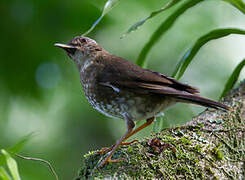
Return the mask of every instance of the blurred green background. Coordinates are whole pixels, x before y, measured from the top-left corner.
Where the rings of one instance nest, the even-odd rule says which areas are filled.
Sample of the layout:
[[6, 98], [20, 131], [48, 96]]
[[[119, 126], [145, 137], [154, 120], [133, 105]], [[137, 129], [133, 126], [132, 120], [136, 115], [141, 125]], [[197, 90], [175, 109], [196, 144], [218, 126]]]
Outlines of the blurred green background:
[[[93, 109], [88, 103], [85, 98], [80, 84], [78, 71], [72, 62], [63, 51], [53, 46], [55, 42], [66, 43], [76, 35], [80, 35], [86, 31], [100, 15], [106, 0], [100, 0], [11, 0], [1, 0], [0, 5], [1, 22], [0, 35], [0, 140], [0, 148], [7, 148], [13, 145], [24, 136], [32, 132], [35, 134], [22, 150], [21, 154], [28, 156], [44, 158], [52, 163], [61, 179], [71, 179], [75, 177], [84, 153], [93, 150], [113, 144], [126, 131], [125, 122], [115, 119], [108, 118]], [[212, 30], [219, 27], [235, 27], [245, 29], [244, 15], [236, 9], [223, 1], [207, 0], [191, 9], [178, 19], [174, 26], [165, 34], [149, 54], [148, 58], [148, 68], [171, 75], [177, 62], [199, 37]], [[139, 1], [122, 0], [102, 21], [89, 36], [97, 41], [107, 50], [112, 53], [123, 57], [132, 61], [136, 60], [142, 48], [154, 31], [176, 7], [162, 13], [149, 21], [137, 31], [122, 39], [119, 38], [133, 24], [153, 11], [163, 6], [168, 1], [164, 0]], [[199, 87], [202, 95], [217, 100], [221, 93], [225, 83], [234, 68], [245, 56], [245, 37], [238, 35], [234, 35], [209, 42], [200, 50], [191, 66], [180, 81]], [[179, 104], [166, 111], [163, 120], [163, 127], [171, 126], [184, 123], [205, 109], [196, 106]], [[22, 179], [29, 180], [54, 179], [47, 167], [37, 162], [27, 161], [17, 159]], [[137, 138], [150, 134], [152, 126], [138, 134]], [[239, 78], [241, 79], [245, 77], [244, 71]]]

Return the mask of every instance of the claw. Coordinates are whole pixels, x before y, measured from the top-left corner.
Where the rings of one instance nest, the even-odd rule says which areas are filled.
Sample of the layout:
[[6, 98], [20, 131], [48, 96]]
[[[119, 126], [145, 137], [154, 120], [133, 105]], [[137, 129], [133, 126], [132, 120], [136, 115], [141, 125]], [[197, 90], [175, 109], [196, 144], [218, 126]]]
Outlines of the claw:
[[107, 152], [111, 151], [113, 146], [111, 147], [104, 147], [100, 149], [97, 153], [100, 154], [109, 153]]

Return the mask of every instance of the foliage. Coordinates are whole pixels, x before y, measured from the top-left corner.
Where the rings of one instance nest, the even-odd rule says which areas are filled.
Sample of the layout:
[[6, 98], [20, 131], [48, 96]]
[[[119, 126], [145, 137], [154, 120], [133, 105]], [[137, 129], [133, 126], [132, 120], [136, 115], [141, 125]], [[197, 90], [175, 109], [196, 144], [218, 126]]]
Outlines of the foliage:
[[181, 1], [182, 0], [172, 0], [170, 1], [161, 8], [158, 10], [151, 12], [151, 14], [145, 18], [144, 18], [140, 20], [130, 27], [126, 33], [122, 35], [121, 39], [122, 38], [126, 36], [132, 32], [133, 32], [140, 28], [145, 22], [154, 17], [160, 13], [170, 8]]
[[[1, 163], [0, 168], [0, 179], [3, 180], [19, 180], [21, 179], [20, 176], [17, 163], [16, 161], [6, 150], [2, 149], [0, 153], [0, 157], [3, 157], [4, 159], [4, 163]], [[47, 161], [39, 158], [26, 157], [18, 154], [15, 154], [16, 156], [25, 160], [29, 160], [36, 161], [46, 164], [49, 168], [54, 176], [56, 180], [58, 180], [58, 176], [51, 164]], [[11, 175], [5, 170], [4, 166], [7, 166]]]
[[[31, 133], [23, 137], [11, 147], [6, 149], [8, 152], [13, 153], [18, 153], [24, 146], [25, 145], [29, 142], [27, 141], [30, 141], [33, 136], [33, 133]], [[0, 166], [4, 165], [5, 163], [5, 159], [4, 157], [6, 156], [1, 156], [0, 154]], [[4, 150], [3, 150], [4, 152], [6, 151]]]
[[[21, 179], [19, 174], [18, 167], [18, 166], [14, 158], [11, 157], [11, 156], [6, 150], [2, 149], [1, 151], [1, 155], [3, 155], [5, 159], [6, 163], [6, 165], [7, 165], [12, 178], [14, 179], [12, 180], [19, 180]], [[8, 173], [4, 168], [0, 166], [0, 176], [2, 179], [3, 180], [9, 180], [11, 179], [9, 174]]]
[[245, 5], [243, 1], [241, 0], [222, 0], [228, 2], [229, 3], [235, 7], [239, 10], [244, 14], [245, 14]]
[[238, 29], [232, 28], [227, 28], [225, 29], [216, 29], [204, 35], [198, 39], [195, 43], [184, 55], [177, 65], [172, 75], [172, 77], [176, 77], [174, 78], [179, 79], [181, 78], [188, 67], [196, 54], [197, 54], [201, 47], [210, 41], [216, 39], [221, 38], [227, 36], [231, 34], [238, 34], [245, 35], [245, 30]]
[[177, 19], [179, 17], [187, 10], [193, 7], [199, 3], [203, 1], [204, 0], [188, 0], [183, 4], [168, 17], [158, 28], [152, 35], [150, 39], [144, 46], [140, 53], [138, 58], [136, 62], [139, 66], [146, 67], [146, 58], [148, 54], [153, 47], [161, 37], [164, 34], [171, 28]]
[[108, 0], [105, 5], [101, 15], [94, 23], [88, 31], [83, 34], [85, 36], [93, 30], [96, 26], [109, 11], [116, 6], [116, 4], [120, 1], [118, 0]]
[[227, 81], [224, 89], [220, 97], [220, 99], [226, 95], [234, 86], [237, 81], [241, 71], [245, 65], [245, 59], [243, 59], [237, 66], [234, 70], [233, 72]]

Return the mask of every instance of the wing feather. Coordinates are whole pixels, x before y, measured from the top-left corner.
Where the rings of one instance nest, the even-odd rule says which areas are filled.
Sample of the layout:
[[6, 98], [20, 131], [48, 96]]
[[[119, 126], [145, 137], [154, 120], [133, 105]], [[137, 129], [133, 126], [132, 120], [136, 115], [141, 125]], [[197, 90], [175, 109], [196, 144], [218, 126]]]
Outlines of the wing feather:
[[104, 67], [99, 76], [98, 77], [98, 81], [100, 85], [110, 87], [115, 91], [118, 92], [122, 89], [126, 89], [128, 91], [132, 91], [140, 94], [156, 94], [167, 95], [177, 99], [180, 101], [193, 103], [208, 107], [216, 108], [218, 107], [229, 110], [229, 107], [218, 102], [202, 97], [198, 95], [199, 91], [197, 88], [188, 85], [180, 82], [172, 78], [160, 73], [151, 71], [140, 67], [128, 61], [116, 56], [113, 56], [109, 58], [104, 58], [103, 60], [107, 59], [107, 62], [103, 61]]
[[116, 56], [111, 56], [113, 57], [107, 58], [111, 60], [110, 61], [102, 62], [105, 66], [98, 79], [99, 83], [112, 85], [116, 87], [127, 88], [131, 90], [138, 89], [145, 89], [144, 93], [147, 91], [153, 93], [169, 94], [186, 93], [184, 92], [194, 94], [199, 93], [199, 90], [196, 88], [180, 82], [172, 78], [160, 73], [151, 71], [151, 70], [144, 69], [128, 61]]

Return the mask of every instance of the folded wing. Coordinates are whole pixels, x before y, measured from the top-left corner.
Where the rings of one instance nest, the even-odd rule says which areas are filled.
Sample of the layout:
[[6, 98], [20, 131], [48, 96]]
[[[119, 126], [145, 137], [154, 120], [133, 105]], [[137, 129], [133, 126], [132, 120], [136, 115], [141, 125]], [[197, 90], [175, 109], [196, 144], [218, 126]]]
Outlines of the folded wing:
[[150, 94], [167, 95], [177, 99], [184, 102], [188, 102], [208, 107], [217, 108], [219, 107], [225, 109], [230, 109], [227, 106], [215, 101], [204, 98], [198, 95], [199, 91], [197, 88], [188, 85], [180, 82], [172, 78], [160, 73], [144, 69], [130, 62], [125, 60], [121, 60], [122, 58], [116, 56], [110, 60], [110, 65], [106, 66], [106, 62], [104, 68], [98, 80], [101, 85], [113, 87], [113, 89], [124, 89], [138, 93], [145, 94]]

